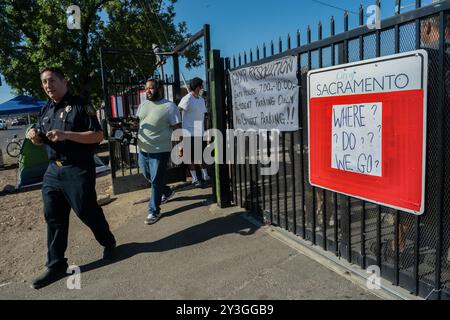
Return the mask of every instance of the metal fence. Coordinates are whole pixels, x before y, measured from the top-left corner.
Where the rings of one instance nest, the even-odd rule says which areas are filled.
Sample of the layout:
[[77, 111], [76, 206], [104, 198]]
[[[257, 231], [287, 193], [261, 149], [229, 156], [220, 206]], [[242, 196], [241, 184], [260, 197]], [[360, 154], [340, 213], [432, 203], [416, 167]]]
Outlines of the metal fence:
[[[394, 16], [381, 22], [381, 29], [370, 29], [364, 25], [364, 13], [361, 7], [359, 17], [360, 27], [348, 31], [348, 14], [344, 14], [344, 32], [335, 36], [335, 20], [331, 19], [330, 36], [323, 39], [321, 23], [318, 28], [318, 41], [311, 42], [311, 30], [308, 26], [306, 45], [301, 45], [300, 32], [295, 36], [296, 48], [291, 47], [292, 38], [288, 35], [286, 44], [280, 39], [277, 46], [273, 43], [232, 58], [225, 59], [225, 69], [234, 69], [267, 62], [288, 55], [297, 55], [299, 63], [298, 75], [301, 86], [299, 104], [300, 129], [295, 132], [282, 133], [280, 140], [281, 155], [279, 172], [273, 176], [260, 176], [258, 165], [246, 164], [230, 165], [231, 193], [234, 204], [247, 208], [258, 217], [277, 225], [365, 269], [372, 265], [378, 265], [384, 278], [416, 295], [429, 299], [450, 299], [450, 100], [450, 52], [447, 47], [450, 40], [450, 1], [422, 7], [420, 1], [416, 0], [416, 10]], [[422, 217], [314, 187], [309, 184], [308, 173], [307, 83], [306, 75], [309, 70], [419, 49], [425, 48], [429, 54], [426, 174], [426, 208]], [[227, 127], [233, 128], [230, 82], [228, 77], [226, 93]], [[425, 44], [424, 37], [431, 37], [437, 42]]]

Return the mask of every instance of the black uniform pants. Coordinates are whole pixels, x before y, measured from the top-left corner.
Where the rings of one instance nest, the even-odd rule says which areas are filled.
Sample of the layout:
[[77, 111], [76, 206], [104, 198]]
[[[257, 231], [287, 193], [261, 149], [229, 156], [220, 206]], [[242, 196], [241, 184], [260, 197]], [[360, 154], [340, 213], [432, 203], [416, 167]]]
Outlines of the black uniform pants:
[[67, 247], [69, 223], [69, 213], [72, 208], [77, 215], [92, 231], [97, 241], [103, 246], [108, 246], [115, 243], [114, 237], [110, 230], [102, 209], [97, 203], [95, 185], [96, 174], [94, 160], [78, 166], [74, 165], [70, 165], [59, 167], [53, 162], [51, 162], [44, 176], [42, 192], [44, 207], [44, 212], [47, 225], [47, 236], [48, 256], [47, 267], [56, 269], [63, 268], [67, 268], [67, 260], [63, 257]]

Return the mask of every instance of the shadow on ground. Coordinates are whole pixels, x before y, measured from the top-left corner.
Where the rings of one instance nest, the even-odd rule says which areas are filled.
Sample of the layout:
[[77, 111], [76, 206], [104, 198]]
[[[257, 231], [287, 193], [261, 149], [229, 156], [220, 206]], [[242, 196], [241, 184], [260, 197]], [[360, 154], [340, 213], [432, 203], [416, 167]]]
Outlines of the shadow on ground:
[[[254, 234], [259, 227], [252, 224], [239, 215], [242, 213], [236, 213], [225, 217], [219, 217], [191, 227], [156, 241], [144, 243], [139, 243], [133, 242], [120, 245], [116, 248], [116, 258], [112, 261], [99, 260], [80, 266], [81, 272], [85, 273], [120, 261], [128, 259], [136, 255], [146, 253], [170, 251], [176, 249], [201, 243], [223, 235], [236, 233], [242, 236], [246, 236]], [[202, 206], [204, 202], [199, 202], [179, 208], [166, 213], [163, 218]]]

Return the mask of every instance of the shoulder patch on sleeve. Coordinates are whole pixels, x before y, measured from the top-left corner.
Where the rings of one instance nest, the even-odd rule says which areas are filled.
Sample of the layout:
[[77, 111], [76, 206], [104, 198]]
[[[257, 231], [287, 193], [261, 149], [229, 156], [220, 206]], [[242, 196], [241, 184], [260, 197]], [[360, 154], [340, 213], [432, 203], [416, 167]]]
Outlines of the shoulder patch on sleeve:
[[88, 104], [84, 106], [86, 113], [90, 116], [96, 116], [96, 111], [94, 107], [90, 104]]

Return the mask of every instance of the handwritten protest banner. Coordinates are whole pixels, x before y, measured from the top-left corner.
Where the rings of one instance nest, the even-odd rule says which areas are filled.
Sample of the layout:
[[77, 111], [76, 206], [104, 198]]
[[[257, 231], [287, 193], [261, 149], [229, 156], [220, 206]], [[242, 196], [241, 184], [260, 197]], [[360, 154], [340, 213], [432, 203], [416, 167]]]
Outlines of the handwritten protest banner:
[[277, 129], [281, 131], [296, 131], [299, 127], [298, 118], [299, 120], [298, 105], [299, 90], [297, 76], [297, 56], [287, 56], [287, 57], [266, 63], [230, 71], [233, 106], [233, 114], [234, 128], [238, 129]]
[[368, 103], [344, 105], [333, 105], [332, 116], [332, 168], [381, 177], [382, 167], [381, 155], [382, 145], [382, 102], [376, 103]]

